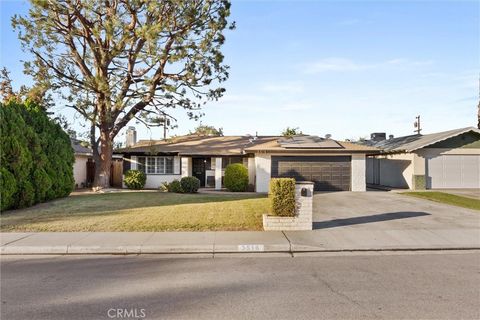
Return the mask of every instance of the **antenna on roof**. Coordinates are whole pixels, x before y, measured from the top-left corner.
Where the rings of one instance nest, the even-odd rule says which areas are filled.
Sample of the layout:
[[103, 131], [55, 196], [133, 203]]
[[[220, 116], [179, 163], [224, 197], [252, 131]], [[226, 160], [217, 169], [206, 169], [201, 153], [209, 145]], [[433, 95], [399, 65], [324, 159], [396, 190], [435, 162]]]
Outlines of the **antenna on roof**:
[[415, 128], [414, 132], [417, 132], [415, 133], [420, 134], [422, 129], [421, 126], [420, 116], [419, 114], [416, 118], [416, 121], [414, 123], [414, 128]]

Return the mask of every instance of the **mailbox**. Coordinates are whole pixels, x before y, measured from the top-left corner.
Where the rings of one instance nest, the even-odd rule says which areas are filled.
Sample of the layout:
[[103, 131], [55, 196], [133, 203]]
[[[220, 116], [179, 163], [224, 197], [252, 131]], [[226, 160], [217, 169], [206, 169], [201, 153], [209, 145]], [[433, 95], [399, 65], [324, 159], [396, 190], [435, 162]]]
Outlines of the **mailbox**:
[[307, 197], [308, 195], [308, 189], [306, 188], [302, 188], [301, 191], [301, 196], [303, 197]]

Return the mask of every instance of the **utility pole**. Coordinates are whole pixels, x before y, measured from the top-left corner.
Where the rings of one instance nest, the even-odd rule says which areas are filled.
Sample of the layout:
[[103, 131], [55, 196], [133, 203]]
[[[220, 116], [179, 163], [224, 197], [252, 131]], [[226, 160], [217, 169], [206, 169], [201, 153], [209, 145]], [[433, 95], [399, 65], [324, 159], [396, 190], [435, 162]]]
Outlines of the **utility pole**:
[[416, 121], [414, 123], [415, 130], [413, 131], [416, 132], [417, 134], [421, 134], [421, 129], [422, 131], [421, 126], [420, 116], [419, 114], [416, 118]]
[[171, 123], [170, 118], [176, 121], [177, 121], [177, 119], [171, 116], [164, 112], [162, 112], [163, 116], [163, 119], [161, 119], [161, 124], [163, 127], [163, 139], [166, 140], [167, 132], [167, 126], [170, 126]]
[[167, 128], [167, 118], [166, 114], [164, 114], [163, 125], [164, 132], [163, 137], [164, 140], [166, 140]]

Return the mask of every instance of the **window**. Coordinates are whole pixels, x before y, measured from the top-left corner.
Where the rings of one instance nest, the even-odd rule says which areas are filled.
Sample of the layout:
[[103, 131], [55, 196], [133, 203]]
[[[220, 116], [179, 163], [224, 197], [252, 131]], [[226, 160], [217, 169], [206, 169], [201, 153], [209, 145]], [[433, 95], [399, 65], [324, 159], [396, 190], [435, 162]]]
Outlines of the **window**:
[[156, 168], [156, 158], [154, 157], [147, 157], [147, 173], [150, 174], [156, 173], [155, 166]]
[[148, 174], [174, 174], [174, 157], [138, 157], [138, 161], [137, 168], [138, 170]]
[[222, 157], [222, 168], [224, 169], [230, 164], [239, 163], [243, 163], [243, 161], [242, 157], [233, 156], [231, 157]]
[[137, 168], [138, 170], [144, 173], [146, 173], [145, 166], [146, 168], [146, 157], [138, 157], [138, 161]]
[[173, 173], [174, 171], [174, 162], [173, 157], [166, 157], [165, 160], [165, 173]]

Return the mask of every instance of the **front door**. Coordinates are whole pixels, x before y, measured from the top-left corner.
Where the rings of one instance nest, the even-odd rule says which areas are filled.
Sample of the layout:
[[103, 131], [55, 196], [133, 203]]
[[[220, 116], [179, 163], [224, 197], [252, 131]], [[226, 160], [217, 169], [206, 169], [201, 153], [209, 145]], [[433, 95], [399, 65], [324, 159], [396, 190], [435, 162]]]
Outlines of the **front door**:
[[201, 187], [205, 187], [206, 166], [206, 159], [204, 158], [193, 158], [192, 161], [192, 175], [200, 180], [200, 183]]

